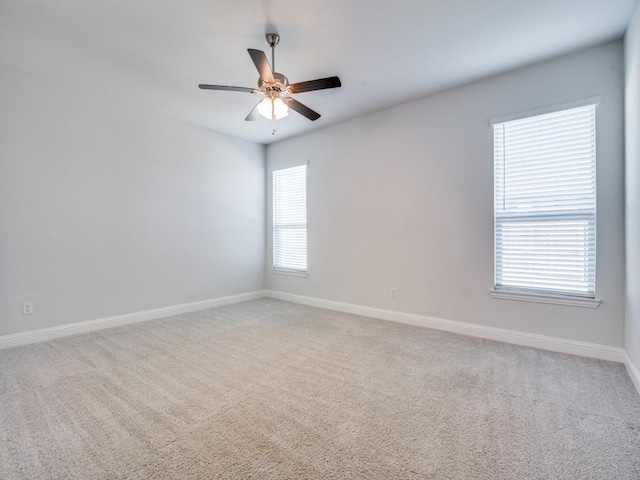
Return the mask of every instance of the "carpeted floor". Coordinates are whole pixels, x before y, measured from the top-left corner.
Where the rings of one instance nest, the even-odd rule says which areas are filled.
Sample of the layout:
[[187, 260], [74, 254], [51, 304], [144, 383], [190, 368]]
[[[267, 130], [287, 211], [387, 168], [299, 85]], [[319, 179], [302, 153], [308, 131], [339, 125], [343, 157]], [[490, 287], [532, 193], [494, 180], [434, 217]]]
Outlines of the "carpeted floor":
[[264, 299], [32, 345], [0, 351], [0, 479], [200, 479], [215, 478], [238, 479], [635, 479], [640, 479], [640, 399], [622, 365], [521, 347], [270, 300]]

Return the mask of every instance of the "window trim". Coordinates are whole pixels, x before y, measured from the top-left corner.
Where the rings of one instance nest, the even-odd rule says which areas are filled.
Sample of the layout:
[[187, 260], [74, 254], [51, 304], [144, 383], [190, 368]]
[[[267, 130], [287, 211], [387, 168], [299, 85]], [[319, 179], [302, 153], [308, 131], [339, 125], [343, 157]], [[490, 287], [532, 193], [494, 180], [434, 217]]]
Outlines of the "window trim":
[[288, 268], [275, 265], [276, 255], [276, 240], [275, 240], [277, 228], [275, 223], [276, 207], [276, 197], [274, 177], [278, 171], [287, 170], [305, 166], [305, 182], [304, 186], [305, 196], [305, 217], [307, 217], [308, 203], [307, 199], [308, 193], [308, 162], [300, 164], [276, 168], [271, 171], [271, 203], [272, 207], [271, 218], [271, 256], [271, 273], [288, 276], [301, 277], [308, 277], [308, 219], [305, 218], [304, 228], [307, 235], [307, 239], [305, 243], [305, 256], [306, 264], [305, 269]]
[[272, 267], [271, 272], [271, 273], [281, 275], [299, 277], [308, 277], [308, 270], [306, 271], [286, 269], [276, 267]]
[[[522, 288], [506, 286], [498, 286], [494, 283], [496, 279], [497, 257], [496, 228], [497, 222], [495, 206], [494, 207], [493, 272], [494, 284], [490, 292], [492, 297], [498, 299], [580, 307], [587, 308], [598, 308], [601, 302], [597, 295], [597, 282], [593, 293], [587, 293], [539, 290], [534, 288]], [[599, 96], [539, 109], [516, 115], [507, 116], [491, 119], [490, 124], [493, 128], [499, 124], [507, 123], [532, 117], [555, 113], [578, 108], [590, 106], [594, 106], [594, 116], [598, 105], [602, 102]], [[544, 215], [544, 212], [531, 214], [531, 217], [542, 216], [547, 218], [562, 217], [562, 212], [556, 212], [550, 211], [551, 215]], [[597, 194], [596, 194], [593, 214], [595, 233], [597, 239]], [[496, 186], [494, 178], [493, 188], [494, 200], [496, 193]], [[597, 252], [594, 252], [594, 260], [597, 265]], [[594, 124], [594, 135], [598, 134]], [[495, 153], [493, 159], [495, 169]], [[597, 160], [597, 152], [594, 153]], [[593, 167], [597, 171], [597, 165]]]
[[497, 289], [494, 287], [490, 292], [492, 297], [496, 299], [519, 301], [579, 307], [595, 309], [599, 307], [601, 300], [597, 298], [587, 297], [583, 297], [576, 295], [563, 295], [539, 292], [531, 290], [521, 290], [506, 288]]

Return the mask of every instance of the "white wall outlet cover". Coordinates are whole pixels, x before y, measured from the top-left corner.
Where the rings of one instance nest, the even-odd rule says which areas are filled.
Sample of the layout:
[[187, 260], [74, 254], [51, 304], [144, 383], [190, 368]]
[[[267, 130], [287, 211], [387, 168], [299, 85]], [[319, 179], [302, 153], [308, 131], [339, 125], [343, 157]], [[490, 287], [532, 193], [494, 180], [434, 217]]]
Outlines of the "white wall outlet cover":
[[22, 309], [23, 315], [29, 315], [33, 313], [33, 302], [29, 301], [22, 303]]

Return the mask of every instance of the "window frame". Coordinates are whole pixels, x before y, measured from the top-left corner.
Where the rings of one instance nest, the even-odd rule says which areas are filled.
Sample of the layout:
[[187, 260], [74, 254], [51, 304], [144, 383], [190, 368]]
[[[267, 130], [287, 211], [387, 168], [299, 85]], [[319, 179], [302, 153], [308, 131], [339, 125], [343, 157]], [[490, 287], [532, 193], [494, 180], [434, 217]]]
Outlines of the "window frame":
[[[297, 277], [308, 277], [308, 225], [307, 214], [308, 204], [307, 200], [308, 188], [307, 178], [308, 170], [308, 164], [304, 164], [296, 165], [274, 169], [271, 173], [272, 191], [272, 209], [271, 222], [272, 232], [271, 236], [272, 244], [272, 252], [271, 273]], [[300, 168], [304, 168], [304, 203], [305, 219], [304, 223], [292, 223], [278, 224], [276, 220], [278, 212], [277, 202], [278, 198], [276, 176], [280, 172]], [[277, 239], [277, 232], [289, 229], [300, 229], [303, 228], [305, 232], [304, 252], [305, 258], [305, 268], [301, 269], [288, 267], [276, 264], [278, 240]]]
[[[494, 204], [494, 240], [493, 244], [494, 256], [493, 269], [494, 267], [493, 287], [491, 294], [493, 298], [565, 305], [592, 308], [597, 308], [601, 301], [596, 298], [597, 288], [596, 278], [597, 252], [596, 248], [597, 238], [597, 195], [594, 196], [592, 208], [587, 212], [583, 211], [563, 212], [560, 208], [546, 211], [539, 210], [534, 213], [513, 213], [509, 214], [505, 212], [501, 215], [501, 225], [508, 224], [504, 219], [511, 217], [515, 223], [526, 221], [527, 216], [533, 221], [560, 221], [572, 217], [577, 220], [582, 216], [586, 222], [593, 221], [594, 242], [593, 247], [593, 274], [594, 292], [570, 292], [557, 289], [542, 289], [504, 285], [498, 285], [498, 264], [499, 260], [498, 245], [498, 226], [499, 218], [496, 200], [499, 194], [495, 173], [497, 158], [495, 135], [495, 127], [499, 125], [549, 114], [554, 114], [582, 107], [593, 107], [594, 162], [593, 169], [593, 189], [597, 192], [597, 151], [596, 147], [597, 121], [597, 106], [600, 102], [599, 96], [577, 102], [570, 103], [509, 118], [495, 119], [490, 123], [494, 128], [494, 153], [493, 157], [494, 177], [493, 182]], [[502, 184], [503, 190], [506, 185]]]

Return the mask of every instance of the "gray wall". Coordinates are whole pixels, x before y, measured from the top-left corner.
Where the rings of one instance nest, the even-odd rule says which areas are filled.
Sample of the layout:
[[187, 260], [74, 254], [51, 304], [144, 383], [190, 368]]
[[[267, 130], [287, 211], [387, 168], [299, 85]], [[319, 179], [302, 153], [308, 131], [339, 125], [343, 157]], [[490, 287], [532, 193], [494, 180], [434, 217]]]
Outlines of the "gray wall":
[[[273, 169], [309, 162], [308, 179], [308, 278], [303, 278], [267, 273], [269, 289], [351, 303], [619, 347], [623, 345], [624, 234], [623, 229], [623, 43], [614, 42], [404, 104], [269, 146], [267, 150], [267, 192]], [[603, 301], [599, 309], [591, 309], [495, 299], [490, 296], [493, 280], [493, 168], [491, 119], [592, 97], [603, 97], [597, 113], [598, 239], [597, 252], [597, 296]], [[267, 234], [267, 266], [271, 265], [271, 231]], [[397, 299], [390, 299], [389, 288], [397, 287]], [[267, 219], [271, 219], [271, 202], [267, 200]]]
[[[0, 335], [264, 289], [264, 212], [265, 206], [264, 147], [170, 119], [95, 94], [73, 90], [5, 68], [0, 68], [0, 259]], [[20, 304], [27, 299], [35, 302], [35, 314], [23, 317]]]
[[640, 3], [636, 8], [625, 37], [625, 98], [626, 162], [625, 166], [626, 182], [626, 296], [625, 350], [636, 367], [640, 368]]

